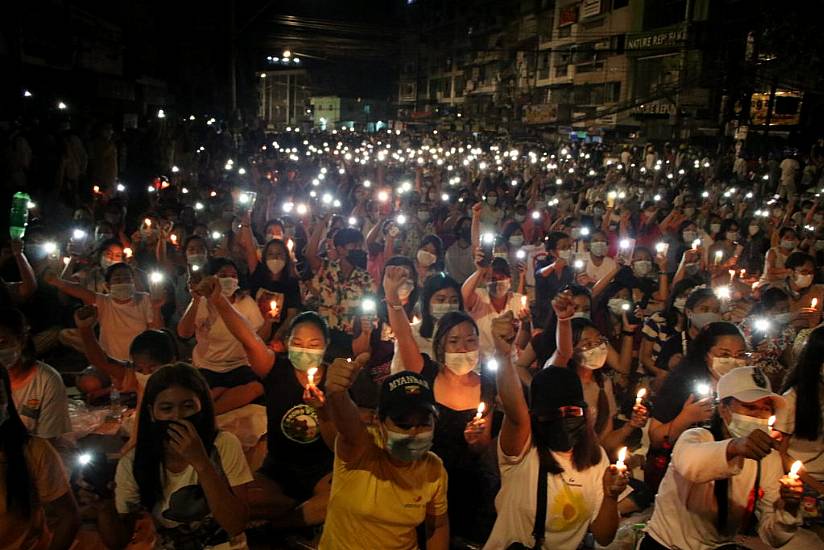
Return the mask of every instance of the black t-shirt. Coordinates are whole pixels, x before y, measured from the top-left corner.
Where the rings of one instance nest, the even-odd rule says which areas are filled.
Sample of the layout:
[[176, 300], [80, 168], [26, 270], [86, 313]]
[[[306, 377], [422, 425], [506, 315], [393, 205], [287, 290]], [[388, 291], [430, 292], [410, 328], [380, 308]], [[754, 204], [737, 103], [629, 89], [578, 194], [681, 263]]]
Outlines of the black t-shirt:
[[543, 368], [547, 360], [549, 360], [556, 350], [555, 335], [549, 336], [546, 331], [542, 331], [531, 338], [530, 343], [536, 356], [536, 365], [539, 370]]
[[[690, 395], [696, 392], [696, 386], [700, 384], [711, 384], [712, 379], [706, 367], [698, 367], [682, 362], [672, 371], [665, 381], [662, 387], [653, 400], [653, 408], [651, 416], [660, 422], [665, 424], [674, 420], [680, 413], [686, 401]], [[702, 397], [696, 394], [696, 400]]]
[[671, 336], [661, 345], [661, 349], [656, 360], [656, 367], [665, 370], [669, 370], [669, 363], [673, 356], [680, 355], [683, 357], [685, 354], [684, 347], [689, 344], [689, 339], [685, 332], [676, 332]]
[[[268, 452], [267, 461], [287, 469], [316, 469], [327, 472], [332, 470], [333, 454], [322, 439], [316, 410], [303, 402], [304, 388], [296, 378], [293, 367], [286, 355], [279, 354], [270, 372], [262, 381], [265, 392], [267, 416], [267, 436]], [[319, 389], [324, 390], [326, 369], [317, 383]], [[305, 424], [308, 429], [305, 434], [301, 424]]]
[[249, 282], [251, 296], [258, 302], [259, 308], [262, 303], [261, 311], [268, 311], [270, 302], [274, 299], [278, 305], [278, 317], [273, 325], [273, 331], [277, 330], [285, 317], [287, 310], [292, 308], [300, 310], [301, 306], [300, 288], [297, 280], [289, 278], [284, 281], [273, 280], [270, 270], [263, 263], [259, 263], [250, 277]]

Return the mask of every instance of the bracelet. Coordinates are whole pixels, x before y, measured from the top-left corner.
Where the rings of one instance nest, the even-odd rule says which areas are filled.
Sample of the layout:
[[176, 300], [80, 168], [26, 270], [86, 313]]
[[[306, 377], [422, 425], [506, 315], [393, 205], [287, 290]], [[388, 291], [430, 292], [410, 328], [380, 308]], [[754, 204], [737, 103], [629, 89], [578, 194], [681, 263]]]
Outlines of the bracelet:
[[574, 316], [568, 316], [570, 317], [560, 318], [561, 317], [557, 318], [558, 323], [559, 322], [570, 321]]

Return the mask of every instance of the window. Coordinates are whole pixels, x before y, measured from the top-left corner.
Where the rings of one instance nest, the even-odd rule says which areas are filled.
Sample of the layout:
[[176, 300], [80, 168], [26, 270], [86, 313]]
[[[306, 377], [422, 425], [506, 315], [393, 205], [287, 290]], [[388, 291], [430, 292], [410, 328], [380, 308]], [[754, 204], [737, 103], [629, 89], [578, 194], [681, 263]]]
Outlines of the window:
[[560, 27], [558, 30], [558, 39], [571, 37], [572, 25], [566, 25], [568, 26]]

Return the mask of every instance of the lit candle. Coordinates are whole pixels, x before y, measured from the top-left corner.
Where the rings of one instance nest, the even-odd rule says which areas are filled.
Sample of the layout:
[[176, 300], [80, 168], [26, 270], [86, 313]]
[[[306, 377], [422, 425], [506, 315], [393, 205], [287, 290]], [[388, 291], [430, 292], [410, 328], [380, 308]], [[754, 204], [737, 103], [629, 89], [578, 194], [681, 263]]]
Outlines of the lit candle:
[[625, 461], [627, 453], [627, 447], [622, 447], [618, 453], [618, 459], [616, 463], [616, 467], [620, 472], [624, 472], [627, 468], [625, 464]]
[[719, 265], [721, 262], [723, 255], [723, 251], [718, 249], [715, 253], [715, 265]]
[[93, 187], [93, 191], [95, 194], [99, 194], [100, 192], [100, 187], [96, 185], [94, 186]]
[[816, 309], [818, 303], [818, 299], [814, 297], [814, 298], [811, 299], [810, 308], [812, 309]]
[[730, 278], [730, 283], [732, 283], [733, 282], [736, 271], [734, 269], [730, 269], [732, 270], [729, 270]]
[[522, 295], [520, 299], [522, 308], [526, 308], [527, 306], [527, 297], [526, 295]]
[[318, 367], [312, 367], [307, 371], [307, 375], [308, 381], [307, 387], [316, 385], [315, 384], [315, 377], [318, 371]]
[[637, 405], [641, 405], [645, 396], [647, 392], [646, 388], [640, 388], [637, 393], [636, 396], [635, 404]]
[[774, 425], [776, 421], [776, 417], [775, 415], [771, 415], [769, 418], [768, 425], [770, 430], [773, 430]]
[[481, 419], [486, 408], [486, 406], [484, 402], [483, 401], [479, 403], [475, 417], [475, 421]]
[[695, 250], [700, 246], [701, 242], [701, 240], [697, 238], [692, 241], [692, 249]]
[[148, 228], [150, 228], [152, 224], [151, 221], [151, 219], [147, 218], [145, 218], [144, 221], [145, 226]]
[[177, 243], [177, 235], [173, 234], [171, 235], [170, 236], [170, 240], [173, 245], [176, 245]]
[[799, 478], [798, 473], [803, 465], [801, 461], [798, 460], [793, 463], [788, 476], [792, 480], [798, 480]]
[[123, 249], [124, 254], [126, 257], [127, 258], [131, 258], [133, 254], [133, 252], [131, 248], [127, 247]]
[[291, 254], [294, 246], [294, 243], [292, 239], [291, 238], [287, 240], [287, 248]]
[[739, 273], [739, 278], [742, 279], [745, 277], [746, 273], [746, 269], [741, 269]]
[[270, 316], [274, 317], [277, 313], [277, 301], [275, 300], [271, 300], [270, 303]]

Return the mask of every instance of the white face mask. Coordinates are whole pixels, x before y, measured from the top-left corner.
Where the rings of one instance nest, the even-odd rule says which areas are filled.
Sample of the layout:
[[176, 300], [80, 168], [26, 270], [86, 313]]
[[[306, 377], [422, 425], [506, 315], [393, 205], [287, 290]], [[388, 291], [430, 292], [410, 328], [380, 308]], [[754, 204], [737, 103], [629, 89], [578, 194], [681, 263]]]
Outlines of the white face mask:
[[719, 378], [726, 374], [735, 368], [746, 366], [746, 361], [742, 359], [738, 359], [733, 357], [721, 358], [723, 357], [713, 357], [710, 368]]
[[116, 300], [123, 301], [131, 299], [133, 297], [135, 290], [135, 285], [132, 283], [122, 283], [118, 284], [114, 284], [110, 285], [109, 289], [111, 297]]
[[596, 370], [602, 368], [606, 361], [608, 353], [607, 344], [603, 343], [587, 351], [580, 352], [581, 360], [581, 365], [590, 370]]
[[568, 248], [567, 250], [563, 250], [557, 251], [557, 254], [559, 258], [565, 261], [569, 261], [569, 260], [571, 256], [571, 252]]
[[524, 237], [521, 235], [511, 235], [508, 240], [511, 245], [518, 247], [522, 245], [524, 241]]
[[602, 257], [606, 255], [608, 248], [607, 243], [602, 241], [597, 241], [590, 244], [590, 250], [593, 255], [598, 257]]
[[577, 318], [591, 319], [590, 313], [588, 312], [581, 311], [577, 311], [572, 315], [572, 319]]
[[700, 330], [707, 325], [714, 322], [718, 322], [722, 320], [721, 316], [719, 314], [712, 312], [704, 312], [702, 313], [688, 313], [687, 316], [691, 323], [696, 329]]
[[795, 249], [796, 245], [796, 241], [792, 240], [781, 240], [780, 243], [780, 247], [787, 251], [791, 251]]
[[457, 375], [461, 376], [469, 373], [475, 368], [479, 360], [479, 350], [464, 352], [446, 352], [444, 361], [447, 368]]
[[446, 314], [453, 311], [459, 311], [459, 307], [458, 304], [444, 303], [436, 303], [430, 305], [430, 314], [437, 320], [439, 320]]
[[650, 273], [652, 268], [652, 262], [648, 260], [640, 260], [633, 263], [633, 270], [634, 274], [638, 277], [644, 277]]
[[226, 297], [230, 297], [237, 291], [239, 284], [237, 279], [232, 277], [219, 277], [218, 279], [221, 289], [221, 293]]
[[746, 437], [756, 430], [761, 430], [769, 435], [769, 420], [765, 419], [757, 418], [737, 413], [731, 413], [732, 418], [727, 424], [727, 428], [731, 436], [737, 438]]
[[193, 253], [195, 254], [187, 254], [187, 262], [191, 267], [191, 265], [204, 266], [207, 261], [207, 254]]
[[266, 261], [267, 267], [273, 275], [277, 275], [281, 273], [284, 268], [286, 264], [285, 260], [279, 258], [275, 259], [270, 259]]
[[807, 288], [812, 284], [813, 280], [813, 275], [809, 274], [794, 274], [793, 281], [796, 286], [800, 288]]
[[420, 249], [422, 250], [418, 250], [416, 257], [419, 264], [425, 267], [428, 267], [434, 264], [437, 260], [437, 256], [426, 250]]
[[720, 224], [714, 223], [715, 224], [710, 224], [710, 232], [714, 235], [720, 231]]

